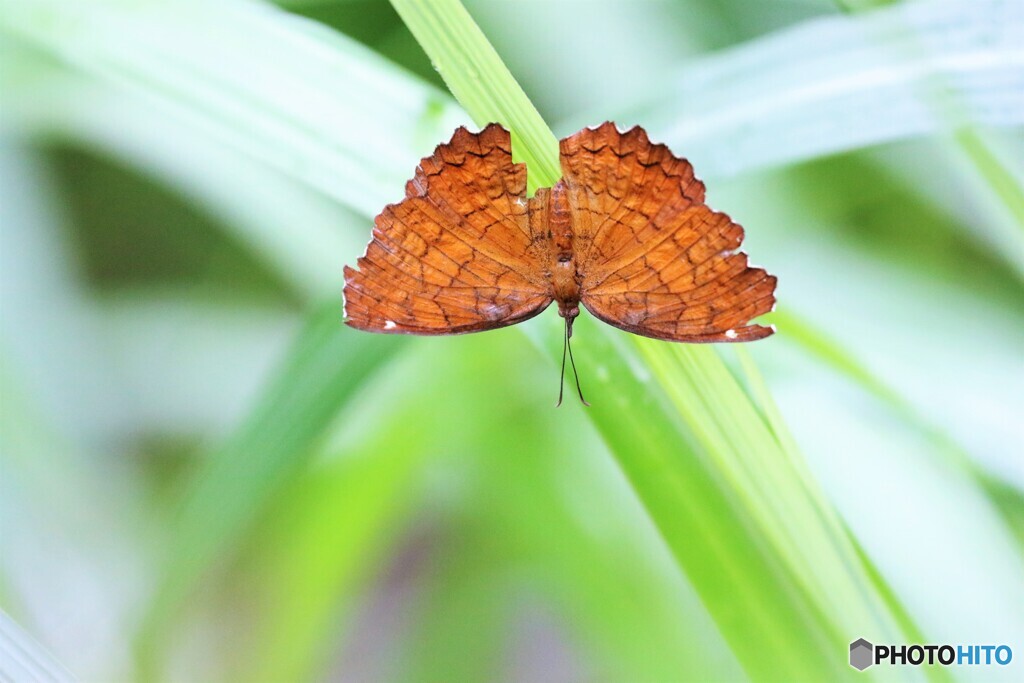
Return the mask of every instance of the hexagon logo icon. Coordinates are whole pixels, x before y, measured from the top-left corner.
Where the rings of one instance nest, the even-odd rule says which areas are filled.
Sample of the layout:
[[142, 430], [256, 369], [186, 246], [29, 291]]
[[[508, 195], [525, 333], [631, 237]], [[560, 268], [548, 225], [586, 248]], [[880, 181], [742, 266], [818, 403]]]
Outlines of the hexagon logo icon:
[[873, 645], [861, 637], [850, 644], [849, 662], [852, 667], [860, 671], [864, 670], [873, 664]]

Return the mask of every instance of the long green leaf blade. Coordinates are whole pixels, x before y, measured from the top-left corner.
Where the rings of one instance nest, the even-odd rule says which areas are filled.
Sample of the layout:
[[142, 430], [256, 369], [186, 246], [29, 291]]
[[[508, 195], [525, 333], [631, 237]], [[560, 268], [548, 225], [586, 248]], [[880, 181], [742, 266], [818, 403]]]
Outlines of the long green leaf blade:
[[[872, 585], [834, 513], [803, 488], [811, 484], [788, 457], [713, 350], [674, 346], [642, 339], [623, 342], [619, 333], [594, 328], [583, 321], [580, 337], [588, 339], [584, 355], [603, 377], [613, 378], [619, 401], [598, 401], [590, 414], [671, 549], [701, 595], [751, 676], [807, 680], [842, 677], [850, 670], [834, 653], [853, 632], [898, 633], [898, 626]], [[437, 65], [459, 64], [453, 45], [472, 54], [487, 40], [455, 0], [428, 3], [422, 0], [391, 0]], [[487, 80], [476, 78], [476, 70], [442, 72], [454, 92], [497, 90], [503, 94], [461, 100], [476, 119], [500, 121], [514, 131], [520, 126], [533, 129], [544, 124], [531, 107], [502, 108], [500, 103], [519, 96], [519, 86], [495, 69]], [[544, 175], [547, 184], [557, 177]]]
[[[367, 48], [324, 27], [260, 3], [232, 0], [212, 4], [193, 0], [170, 3], [138, 3], [37, 0], [16, 3], [5, 0], [0, 4], [0, 29], [49, 51], [71, 66], [132, 94], [139, 94], [164, 113], [206, 131], [211, 136], [371, 216], [385, 203], [396, 200], [416, 160], [407, 158], [410, 147], [428, 152], [440, 137], [465, 121], [465, 114], [442, 93], [394, 67]], [[259, 78], [253, 78], [249, 56], [263, 53], [272, 44], [275, 58], [262, 61]], [[344, 97], [342, 92], [360, 92], [360, 97]]]
[[38, 643], [22, 630], [20, 626], [4, 612], [0, 610], [0, 679], [7, 681], [20, 681], [44, 683], [68, 683], [77, 680]]
[[672, 78], [672, 87], [615, 115], [644, 122], [676, 150], [683, 150], [704, 175], [719, 177], [772, 167], [900, 139], [950, 131], [966, 124], [1011, 128], [1024, 123], [1024, 51], [1019, 38], [1024, 28], [1024, 12], [1005, 0], [956, 0], [949, 2], [907, 2], [853, 16], [843, 15], [815, 19], [686, 63]]
[[240, 428], [209, 459], [189, 491], [167, 545], [166, 564], [138, 643], [140, 661], [145, 675], [152, 675], [159, 659], [159, 647], [166, 642], [164, 636], [187, 596], [219, 556], [236, 543], [267, 499], [306, 464], [325, 429], [366, 380], [404, 347], [404, 337], [383, 340], [358, 333], [342, 325], [340, 306], [331, 304], [316, 312], [294, 346], [275, 379]]
[[[482, 35], [460, 3], [447, 1], [432, 5], [427, 3], [398, 1], [392, 3], [421, 44], [428, 43], [433, 47], [428, 53], [457, 100], [466, 108], [479, 126], [495, 121], [503, 124], [512, 132], [513, 157], [528, 164], [528, 187], [531, 194], [536, 188], [553, 185], [561, 175], [557, 157], [557, 140], [490, 44]], [[497, 88], [486, 87], [490, 83], [502, 83], [505, 87]]]

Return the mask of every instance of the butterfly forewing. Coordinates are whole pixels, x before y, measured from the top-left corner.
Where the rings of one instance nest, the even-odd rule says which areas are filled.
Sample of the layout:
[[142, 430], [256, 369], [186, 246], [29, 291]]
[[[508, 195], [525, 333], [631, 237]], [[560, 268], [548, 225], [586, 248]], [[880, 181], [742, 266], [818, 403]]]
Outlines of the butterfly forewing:
[[509, 133], [494, 123], [477, 135], [458, 128], [450, 143], [439, 146], [433, 155], [424, 159], [406, 188], [406, 199], [388, 207], [376, 218], [373, 238], [355, 269], [345, 267], [345, 311], [348, 325], [369, 331], [420, 334], [450, 334], [486, 330], [513, 324], [538, 313], [551, 303], [550, 288], [539, 267], [545, 247], [532, 237], [527, 212], [525, 167], [512, 163]]
[[748, 341], [770, 335], [773, 328], [746, 324], [752, 318], [773, 309], [775, 278], [761, 269], [749, 267], [746, 255], [737, 251], [743, 239], [743, 229], [723, 213], [713, 211], [704, 204], [704, 184], [695, 178], [689, 163], [672, 155], [664, 145], [652, 145], [640, 127], [621, 134], [614, 125], [607, 123], [597, 128], [583, 130], [561, 142], [562, 182], [567, 188], [577, 242], [582, 302], [597, 318], [633, 333], [661, 339], [688, 342]]

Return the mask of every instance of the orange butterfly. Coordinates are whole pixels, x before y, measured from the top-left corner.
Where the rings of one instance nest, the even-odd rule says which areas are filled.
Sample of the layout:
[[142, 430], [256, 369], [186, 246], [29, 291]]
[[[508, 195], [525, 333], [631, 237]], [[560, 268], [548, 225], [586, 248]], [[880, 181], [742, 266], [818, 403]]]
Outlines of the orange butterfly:
[[740, 248], [744, 230], [725, 215], [704, 205], [705, 187], [686, 160], [675, 157], [664, 144], [652, 144], [640, 126], [621, 134], [612, 122], [593, 128], [586, 128], [560, 141], [561, 181], [526, 198], [526, 165], [512, 163], [510, 133], [495, 123], [474, 134], [460, 126], [448, 144], [438, 145], [433, 155], [422, 160], [400, 203], [386, 206], [376, 218], [372, 238], [356, 269], [345, 266], [345, 315], [349, 326], [372, 332], [435, 335], [475, 332], [511, 325], [533, 317], [556, 301], [565, 325], [562, 371], [574, 321], [582, 305], [599, 319], [634, 334], [686, 343], [753, 341], [773, 334], [774, 328], [748, 322], [774, 308], [776, 277], [750, 265]]

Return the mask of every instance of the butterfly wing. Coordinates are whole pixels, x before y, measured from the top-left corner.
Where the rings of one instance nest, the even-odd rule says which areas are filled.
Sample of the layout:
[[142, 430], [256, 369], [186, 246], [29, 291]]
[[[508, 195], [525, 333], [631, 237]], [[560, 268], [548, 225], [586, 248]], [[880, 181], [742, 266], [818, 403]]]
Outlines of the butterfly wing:
[[453, 334], [487, 330], [514, 324], [540, 313], [552, 300], [550, 286], [539, 270], [541, 242], [532, 238], [527, 211], [525, 166], [512, 163], [509, 133], [495, 123], [475, 135], [460, 127], [448, 144], [439, 145], [434, 154], [422, 160], [413, 179], [406, 185], [406, 198], [397, 204], [387, 206], [376, 219], [372, 239], [356, 268], [345, 267], [345, 314], [349, 325], [366, 331], [430, 335]]
[[582, 272], [581, 301], [599, 319], [633, 333], [654, 338], [691, 343], [749, 341], [772, 335], [773, 327], [748, 324], [751, 319], [773, 309], [776, 278], [759, 268], [749, 266], [747, 256], [739, 250], [744, 230], [723, 213], [713, 211], [704, 204], [704, 185], [696, 179], [689, 163], [672, 155], [665, 145], [652, 145], [640, 127], [621, 134], [612, 123], [584, 130], [560, 142], [563, 181], [567, 190]]

